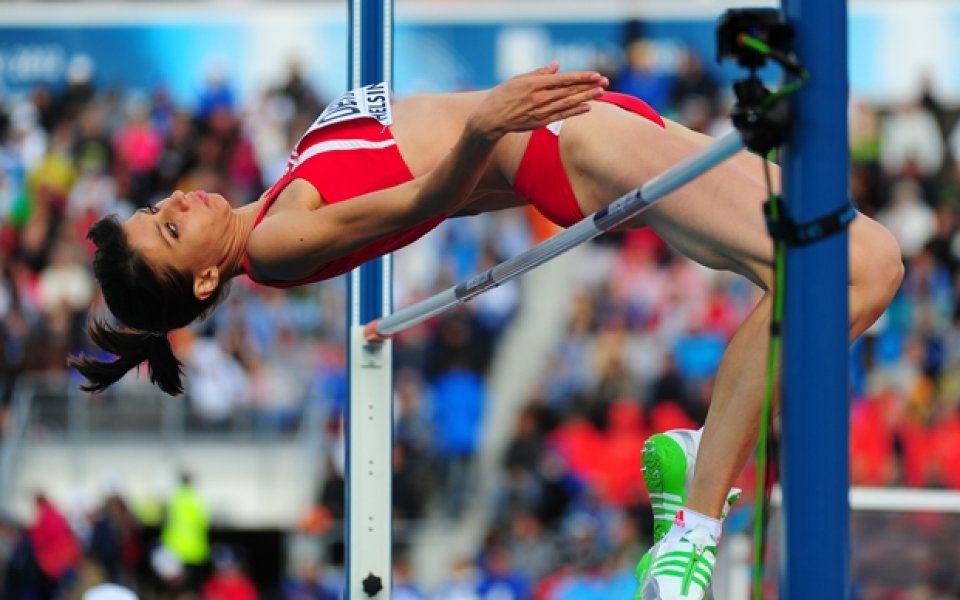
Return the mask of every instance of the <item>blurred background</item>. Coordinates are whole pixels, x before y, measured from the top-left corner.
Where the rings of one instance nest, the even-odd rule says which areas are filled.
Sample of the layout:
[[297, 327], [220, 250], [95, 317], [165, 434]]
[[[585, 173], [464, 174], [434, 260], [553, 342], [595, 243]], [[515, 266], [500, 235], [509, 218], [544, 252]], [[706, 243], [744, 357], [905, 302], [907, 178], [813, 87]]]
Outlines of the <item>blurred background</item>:
[[[209, 321], [173, 336], [188, 376], [185, 396], [164, 397], [136, 372], [102, 395], [84, 395], [64, 361], [72, 351], [93, 351], [83, 329], [88, 312], [104, 309], [89, 268], [88, 225], [106, 213], [126, 215], [178, 188], [217, 190], [239, 205], [252, 201], [280, 174], [292, 143], [346, 82], [346, 2], [279, 2], [233, 1], [163, 3], [0, 2], [0, 582], [2, 600], [73, 598], [110, 581], [156, 599], [338, 599], [343, 579], [345, 348], [345, 281], [338, 280], [284, 292], [237, 280], [229, 299]], [[451, 600], [632, 598], [633, 567], [650, 542], [651, 514], [640, 471], [639, 450], [648, 433], [702, 424], [723, 345], [759, 296], [748, 282], [680, 260], [653, 232], [637, 231], [602, 238], [395, 339], [394, 597]], [[908, 275], [888, 312], [851, 349], [851, 455], [851, 478], [871, 500], [853, 513], [852, 574], [856, 599], [960, 599], [960, 335], [957, 268], [960, 263], [960, 7], [954, 1], [850, 2], [850, 102], [851, 192], [861, 210], [889, 226], [901, 244]], [[715, 64], [714, 25], [726, 1], [397, 0], [396, 94], [477, 89], [558, 58], [565, 69], [597, 68], [611, 76], [612, 88], [642, 97], [662, 113], [708, 134], [727, 131], [734, 67]], [[517, 210], [450, 222], [395, 257], [395, 304], [402, 307], [532, 246], [556, 231], [532, 212]], [[753, 478], [749, 467], [741, 479], [748, 496], [730, 516], [716, 584], [718, 599], [745, 600]]]

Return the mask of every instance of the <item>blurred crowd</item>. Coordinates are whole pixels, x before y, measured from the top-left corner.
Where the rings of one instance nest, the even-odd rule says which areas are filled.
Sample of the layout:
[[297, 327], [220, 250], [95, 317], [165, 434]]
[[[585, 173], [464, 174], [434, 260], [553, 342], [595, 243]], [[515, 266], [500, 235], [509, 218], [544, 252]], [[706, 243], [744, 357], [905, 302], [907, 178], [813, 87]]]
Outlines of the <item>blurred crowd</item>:
[[[498, 472], [501, 479], [488, 533], [476, 555], [460, 557], [439, 589], [422, 590], [410, 575], [408, 546], [418, 522], [430, 514], [458, 520], [471, 505], [485, 408], [490, 399], [486, 379], [502, 334], [517, 312], [520, 288], [512, 283], [485, 294], [465, 307], [404, 332], [396, 341], [396, 443], [394, 452], [395, 596], [400, 598], [565, 600], [632, 596], [633, 567], [648, 543], [652, 521], [637, 457], [649, 432], [702, 424], [724, 344], [759, 297], [756, 288], [739, 277], [709, 271], [679, 257], [649, 230], [605, 236], [584, 250], [589, 266], [570, 275], [573, 311], [536, 392], [520, 412]], [[0, 436], [15, 385], [27, 373], [64, 373], [69, 352], [95, 352], [83, 332], [87, 314], [105, 309], [90, 272], [91, 247], [83, 237], [89, 224], [106, 213], [129, 214], [179, 188], [218, 191], [238, 205], [253, 201], [282, 170], [290, 147], [325, 102], [293, 64], [284, 83], [247, 100], [236, 97], [226, 73], [213, 74], [190, 107], [179, 106], [162, 87], [145, 96], [96, 87], [94, 65], [78, 61], [62, 86], [37, 87], [29, 96], [8, 101], [0, 113]], [[885, 316], [853, 346], [852, 361], [851, 474], [856, 485], [960, 488], [960, 312], [957, 301], [960, 248], [960, 131], [956, 108], [938, 101], [932, 81], [910, 101], [879, 107], [855, 98], [850, 102], [851, 192], [859, 208], [888, 226], [901, 244], [907, 271], [903, 286]], [[190, 412], [203, 428], [228, 430], [241, 425], [283, 431], [296, 427], [311, 402], [319, 405], [332, 438], [339, 436], [345, 400], [345, 288], [339, 280], [286, 292], [258, 287], [241, 278], [227, 301], [207, 323], [173, 334], [174, 346], [186, 366]], [[408, 304], [516, 253], [553, 232], [537, 215], [517, 211], [452, 221], [396, 257], [396, 305]], [[663, 114], [708, 134], [725, 130], [731, 95], [689, 51], [664, 70], [654, 43], [639, 39], [626, 46], [624, 67], [611, 73], [612, 88], [644, 98]], [[10, 587], [19, 551], [31, 553], [43, 574], [29, 598], [57, 597], [44, 585], [71, 589], [93, 551], [96, 528], [65, 527], [48, 499], [37, 496], [38, 528], [5, 523], [0, 558]], [[325, 555], [289, 561], [290, 579], [264, 596], [297, 599], [339, 597], [344, 491], [342, 459], [333, 451], [315, 507], [305, 512], [296, 530], [324, 540]], [[75, 537], [68, 569], [48, 571], [43, 554], [43, 530]], [[135, 531], [137, 519], [108, 497], [101, 513], [114, 530]], [[169, 597], [250, 598], [242, 592], [213, 592], [181, 572], [194, 586]], [[134, 372], [106, 394], [116, 400], [149, 387]], [[96, 560], [104, 580], [137, 588], [138, 582]], [[745, 527], [747, 508], [733, 512], [728, 528]], [[230, 549], [221, 549], [221, 563], [236, 570], [239, 563]], [[185, 563], [157, 556], [153, 573]], [[948, 580], [941, 594], [960, 594], [960, 582]], [[118, 554], [148, 552], [144, 544], [132, 544]], [[870, 597], [896, 599], [894, 587]], [[752, 490], [748, 471], [742, 487]]]
[[0, 520], [0, 547], [3, 551], [3, 575], [0, 579], [0, 598], [11, 600], [63, 599], [68, 600], [133, 600], [137, 598], [154, 598], [161, 600], [200, 598], [215, 600], [257, 600], [261, 595], [248, 571], [243, 548], [211, 540], [209, 508], [188, 473], [183, 473], [156, 511], [131, 506], [118, 490], [108, 490], [102, 502], [82, 511], [66, 510], [41, 492], [36, 493], [33, 520], [24, 526], [6, 519]]

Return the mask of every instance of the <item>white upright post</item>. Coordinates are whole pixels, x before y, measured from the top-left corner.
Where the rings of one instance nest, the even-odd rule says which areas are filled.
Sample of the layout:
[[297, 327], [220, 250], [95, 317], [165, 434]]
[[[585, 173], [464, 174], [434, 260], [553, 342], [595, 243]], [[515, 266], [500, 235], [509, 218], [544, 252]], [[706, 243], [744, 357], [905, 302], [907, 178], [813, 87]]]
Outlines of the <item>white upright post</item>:
[[348, 600], [371, 598], [390, 598], [392, 525], [391, 512], [392, 484], [392, 379], [391, 375], [392, 347], [391, 342], [370, 344], [364, 342], [361, 326], [351, 326], [350, 355], [350, 398], [347, 448], [348, 460], [347, 528]]
[[[349, 394], [346, 429], [347, 440], [346, 447], [346, 599], [351, 600], [375, 599], [382, 600], [391, 598], [392, 546], [392, 343], [366, 344], [363, 339], [362, 325], [392, 311], [392, 261], [389, 255], [368, 262], [351, 272], [349, 279]], [[353, 88], [385, 81], [390, 88], [392, 74], [393, 24], [393, 0], [350, 0], [349, 21], [349, 86]]]

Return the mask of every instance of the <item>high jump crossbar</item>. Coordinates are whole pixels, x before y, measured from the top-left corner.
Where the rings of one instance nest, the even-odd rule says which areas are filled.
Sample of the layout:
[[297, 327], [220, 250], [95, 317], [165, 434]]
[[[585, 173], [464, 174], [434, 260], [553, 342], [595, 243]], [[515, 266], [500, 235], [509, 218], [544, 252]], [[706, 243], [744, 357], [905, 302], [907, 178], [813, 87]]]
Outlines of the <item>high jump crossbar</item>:
[[367, 328], [374, 328], [376, 335], [389, 336], [449, 310], [505, 282], [531, 270], [563, 253], [621, 225], [640, 214], [665, 196], [714, 167], [745, 147], [740, 132], [733, 130], [637, 188], [622, 196], [605, 208], [585, 218], [547, 240], [487, 270], [441, 292], [397, 311], [379, 320], [368, 323]]

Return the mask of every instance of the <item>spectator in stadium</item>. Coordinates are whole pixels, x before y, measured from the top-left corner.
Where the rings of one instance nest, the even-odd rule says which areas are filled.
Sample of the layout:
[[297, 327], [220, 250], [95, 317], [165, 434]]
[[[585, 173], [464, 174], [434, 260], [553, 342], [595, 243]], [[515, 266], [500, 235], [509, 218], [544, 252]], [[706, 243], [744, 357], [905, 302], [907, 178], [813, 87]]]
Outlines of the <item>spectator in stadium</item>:
[[198, 591], [202, 582], [210, 556], [209, 530], [209, 517], [206, 505], [194, 486], [190, 475], [182, 472], [178, 486], [170, 497], [160, 539], [162, 548], [178, 562], [183, 571], [182, 583], [185, 590]]
[[41, 598], [56, 598], [71, 584], [81, 557], [81, 547], [67, 520], [56, 506], [43, 492], [35, 494], [36, 515], [28, 530], [28, 536], [38, 565], [42, 573], [37, 595]]
[[656, 63], [657, 48], [655, 44], [649, 40], [642, 38], [630, 40], [625, 50], [626, 66], [618, 75], [615, 80], [615, 89], [624, 93], [641, 98], [652, 106], [656, 111], [665, 111], [671, 98], [673, 83], [673, 78], [667, 73], [661, 71]]
[[213, 567], [213, 574], [203, 583], [202, 592], [204, 600], [259, 600], [259, 593], [255, 585], [244, 570], [241, 559], [231, 547], [221, 544], [216, 544], [211, 551], [211, 560]]
[[933, 195], [930, 191], [934, 185], [946, 158], [946, 145], [935, 115], [921, 104], [920, 97], [903, 102], [897, 106], [893, 113], [884, 119], [880, 133], [880, 163], [886, 175], [892, 179], [905, 176], [917, 179], [924, 187], [924, 197], [932, 199]]
[[41, 582], [43, 577], [26, 530], [20, 524], [5, 517], [0, 517], [0, 576], [0, 598], [27, 598], [40, 597]]
[[143, 552], [143, 543], [140, 523], [129, 509], [124, 499], [116, 491], [112, 491], [105, 500], [103, 505], [94, 516], [90, 538], [87, 543], [89, 555], [97, 561], [108, 581], [130, 585], [135, 584], [136, 574]]
[[[412, 97], [391, 103], [384, 84], [354, 90], [330, 105], [298, 145], [286, 174], [256, 203], [233, 209], [221, 195], [178, 191], [159, 204], [142, 210], [123, 223], [109, 217], [95, 223], [89, 235], [98, 247], [94, 267], [109, 307], [123, 327], [96, 320], [90, 325], [93, 340], [119, 358], [108, 363], [79, 356], [72, 362], [89, 381], [86, 390], [102, 390], [146, 360], [153, 381], [170, 394], [182, 391], [178, 364], [166, 335], [208, 313], [225, 295], [227, 280], [244, 272], [262, 284], [287, 287], [338, 276], [371, 258], [409, 244], [448, 217], [532, 203], [561, 225], [569, 226], [709, 143], [709, 138], [662, 119], [643, 102], [627, 96], [605, 93], [606, 78], [591, 72], [558, 73], [557, 63], [480, 92]], [[651, 227], [682, 253], [711, 268], [732, 270], [769, 290], [772, 247], [759, 205], [765, 196], [761, 160], [745, 153], [703, 175], [638, 217], [633, 225]], [[761, 396], [764, 366], [757, 340], [765, 340], [771, 304], [768, 294], [745, 320], [729, 345], [718, 375], [704, 435], [704, 445], [685, 510], [686, 526], [677, 525], [660, 546], [657, 556], [691, 545], [688, 528], [703, 545], [715, 546], [720, 533], [719, 516], [728, 491], [750, 453]], [[850, 335], [860, 335], [885, 309], [903, 276], [900, 253], [894, 238], [876, 222], [861, 215], [850, 224]], [[665, 575], [649, 583], [668, 597], [676, 597], [681, 582]], [[326, 152], [357, 138], [360, 151]]]

